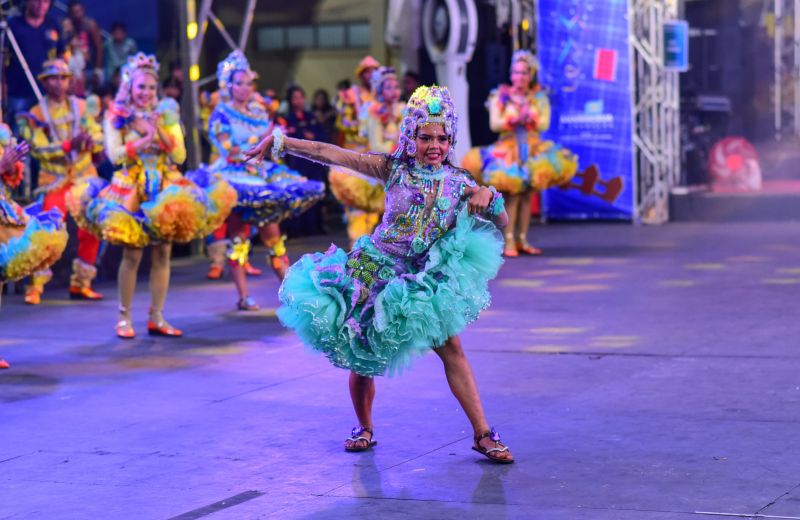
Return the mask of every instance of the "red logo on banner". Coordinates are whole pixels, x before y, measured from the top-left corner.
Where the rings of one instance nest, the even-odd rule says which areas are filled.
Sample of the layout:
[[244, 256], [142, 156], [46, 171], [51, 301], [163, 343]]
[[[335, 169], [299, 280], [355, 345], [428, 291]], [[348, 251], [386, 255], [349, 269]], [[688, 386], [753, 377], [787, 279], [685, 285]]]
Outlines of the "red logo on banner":
[[617, 61], [618, 56], [616, 50], [602, 48], [597, 50], [595, 55], [594, 72], [593, 76], [595, 79], [607, 81], [615, 81], [616, 77]]

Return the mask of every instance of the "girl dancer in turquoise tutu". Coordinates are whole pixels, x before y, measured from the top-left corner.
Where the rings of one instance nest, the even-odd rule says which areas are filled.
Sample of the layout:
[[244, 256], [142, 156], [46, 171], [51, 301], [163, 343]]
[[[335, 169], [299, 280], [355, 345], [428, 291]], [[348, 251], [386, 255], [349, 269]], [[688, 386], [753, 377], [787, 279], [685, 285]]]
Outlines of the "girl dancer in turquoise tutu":
[[391, 155], [349, 151], [330, 144], [287, 138], [277, 130], [245, 154], [252, 159], [263, 157], [270, 147], [273, 157], [286, 153], [351, 170], [383, 182], [386, 188], [386, 211], [376, 231], [359, 239], [349, 253], [333, 246], [324, 253], [305, 255], [290, 268], [279, 292], [282, 305], [277, 314], [285, 326], [293, 329], [307, 345], [325, 354], [335, 366], [350, 370], [350, 393], [359, 424], [345, 442], [346, 451], [366, 451], [376, 444], [373, 433], [372, 408], [375, 392], [374, 376], [397, 374], [416, 357], [433, 349], [442, 359], [450, 388], [474, 427], [474, 449], [494, 462], [509, 463], [515, 460], [494, 429], [488, 427], [471, 367], [465, 356], [458, 334], [489, 305], [488, 281], [496, 275], [501, 264], [502, 239], [496, 228], [508, 223], [502, 196], [492, 189], [478, 186], [466, 171], [452, 165], [452, 150], [456, 139], [457, 117], [446, 87], [419, 87], [409, 101], [404, 111], [398, 148]]

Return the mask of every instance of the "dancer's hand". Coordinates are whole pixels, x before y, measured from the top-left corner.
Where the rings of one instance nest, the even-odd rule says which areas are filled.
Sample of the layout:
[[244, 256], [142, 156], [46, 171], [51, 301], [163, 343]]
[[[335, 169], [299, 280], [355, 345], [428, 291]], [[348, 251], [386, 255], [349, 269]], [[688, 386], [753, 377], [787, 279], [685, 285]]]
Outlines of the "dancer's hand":
[[71, 149], [77, 151], [84, 151], [90, 147], [91, 137], [86, 131], [80, 130], [71, 140]]
[[131, 128], [143, 136], [154, 133], [155, 131], [153, 124], [148, 120], [144, 118], [140, 117], [136, 117], [132, 123]]
[[23, 160], [29, 152], [29, 144], [25, 141], [21, 141], [14, 147], [7, 150], [3, 158], [5, 159], [7, 157], [13, 163]]
[[244, 152], [244, 161], [259, 161], [264, 158], [268, 150], [270, 150], [274, 140], [273, 136], [270, 134], [262, 139], [258, 144]]
[[485, 187], [470, 187], [465, 190], [465, 196], [469, 196], [468, 203], [468, 212], [471, 214], [481, 214], [486, 212], [489, 204], [491, 201], [493, 196], [492, 191]]
[[28, 145], [24, 140], [15, 147], [8, 148], [0, 159], [0, 173], [8, 174], [8, 173], [12, 172], [17, 162], [22, 160], [27, 154], [29, 150]]

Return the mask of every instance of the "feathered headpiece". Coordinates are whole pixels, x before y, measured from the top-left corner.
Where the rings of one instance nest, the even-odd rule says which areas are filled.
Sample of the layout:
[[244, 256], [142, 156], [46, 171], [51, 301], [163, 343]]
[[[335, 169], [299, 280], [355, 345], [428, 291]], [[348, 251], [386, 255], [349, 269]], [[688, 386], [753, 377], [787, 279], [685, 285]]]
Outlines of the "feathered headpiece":
[[117, 102], [128, 104], [130, 100], [133, 76], [140, 71], [152, 75], [156, 80], [158, 79], [159, 63], [154, 55], [148, 55], [141, 52], [129, 57], [127, 63], [121, 68], [121, 83], [116, 98]]
[[510, 69], [516, 62], [522, 62], [527, 64], [529, 68], [531, 74], [535, 74], [539, 67], [539, 63], [537, 58], [529, 50], [521, 49], [516, 51], [512, 55]]
[[236, 72], [241, 71], [247, 73], [253, 80], [254, 74], [250, 67], [249, 62], [243, 53], [237, 49], [232, 52], [222, 61], [218, 65], [216, 73], [217, 77], [220, 94], [226, 100], [231, 97], [231, 87], [233, 80], [233, 76]]
[[401, 124], [399, 142], [396, 150], [393, 155], [396, 158], [402, 158], [413, 157], [416, 153], [416, 138], [418, 129], [428, 124], [442, 124], [446, 133], [450, 139], [451, 145], [449, 158], [451, 161], [457, 137], [457, 115], [447, 87], [433, 86], [422, 86], [416, 89], [403, 111], [403, 119]]
[[378, 101], [382, 102], [384, 101], [383, 97], [384, 83], [389, 79], [397, 79], [397, 75], [395, 69], [392, 67], [385, 67], [381, 66], [372, 73], [370, 85], [373, 93]]

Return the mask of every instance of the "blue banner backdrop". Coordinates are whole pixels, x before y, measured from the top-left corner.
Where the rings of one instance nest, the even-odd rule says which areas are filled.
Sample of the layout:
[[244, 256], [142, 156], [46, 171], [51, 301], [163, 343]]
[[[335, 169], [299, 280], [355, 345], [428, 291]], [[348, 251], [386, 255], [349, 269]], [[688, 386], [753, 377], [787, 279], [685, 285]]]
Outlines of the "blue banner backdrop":
[[567, 189], [553, 188], [543, 194], [543, 209], [549, 219], [601, 219], [630, 220], [634, 218], [635, 183], [633, 162], [632, 92], [628, 37], [628, 0], [538, 0], [538, 57], [540, 61], [539, 81], [550, 95], [553, 113], [551, 126], [545, 137], [571, 149], [579, 158], [579, 173]]

